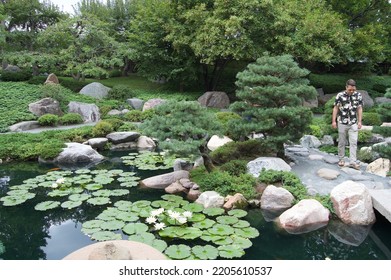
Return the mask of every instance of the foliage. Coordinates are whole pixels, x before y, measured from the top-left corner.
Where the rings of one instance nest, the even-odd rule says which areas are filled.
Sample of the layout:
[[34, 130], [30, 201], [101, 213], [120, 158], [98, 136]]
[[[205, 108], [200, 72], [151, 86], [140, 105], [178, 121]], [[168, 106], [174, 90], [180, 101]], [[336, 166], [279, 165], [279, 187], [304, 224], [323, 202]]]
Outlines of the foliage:
[[389, 143], [385, 144], [387, 145], [378, 145], [374, 147], [373, 146], [373, 150], [377, 152], [378, 153], [380, 157], [385, 158], [391, 159], [391, 144]]
[[143, 111], [136, 110], [132, 110], [126, 113], [123, 118], [128, 121], [133, 122], [142, 122], [148, 119], [150, 119], [155, 115], [155, 111], [154, 109], [151, 109]]
[[131, 98], [135, 96], [135, 94], [132, 89], [124, 85], [115, 85], [108, 93], [107, 99], [112, 99], [124, 101], [129, 98]]
[[309, 124], [310, 134], [311, 135], [312, 135], [318, 138], [320, 138], [324, 135], [319, 125], [317, 125], [311, 124], [310, 126]]
[[304, 77], [309, 73], [307, 70], [301, 69], [291, 56], [287, 55], [273, 57], [266, 55], [258, 59], [255, 63], [250, 63], [245, 71], [238, 73], [236, 85], [239, 86], [236, 95], [239, 100], [231, 105], [231, 109], [242, 116], [242, 120], [232, 120], [229, 124], [230, 129], [237, 139], [255, 133], [263, 135], [263, 141], [268, 141], [274, 144], [279, 152], [283, 152], [283, 144], [288, 140], [297, 140], [302, 136], [312, 117], [311, 111], [307, 108], [300, 106], [302, 98], [315, 97], [316, 91], [313, 87], [308, 85], [308, 81]]
[[239, 176], [242, 174], [248, 173], [247, 172], [247, 161], [243, 160], [234, 160], [227, 162], [220, 166], [220, 170], [223, 171], [228, 172], [230, 175], [235, 176]]
[[121, 132], [126, 131], [138, 131], [138, 126], [130, 122], [124, 122], [118, 129], [117, 131]]
[[358, 142], [361, 143], [368, 143], [371, 139], [373, 135], [371, 131], [365, 130], [359, 130], [358, 133]]
[[223, 128], [224, 132], [224, 135], [230, 136], [230, 132], [228, 128], [228, 122], [233, 119], [238, 119], [242, 118], [237, 114], [233, 112], [225, 111], [227, 112], [217, 112], [216, 115], [217, 119], [221, 124]]
[[105, 118], [104, 120], [105, 122], [110, 123], [113, 128], [114, 131], [117, 131], [119, 127], [121, 127], [122, 126], [124, 122], [121, 119], [117, 118]]
[[362, 121], [363, 125], [374, 126], [378, 126], [382, 124], [382, 122], [378, 113], [364, 112], [363, 111]]
[[[383, 122], [391, 122], [391, 103], [389, 102], [387, 103], [379, 104], [377, 112], [379, 113], [380, 117]], [[384, 96], [384, 97], [389, 98], [391, 98], [391, 87], [389, 88], [388, 88]]]
[[138, 153], [131, 153], [127, 156], [121, 157], [125, 165], [135, 166], [139, 169], [144, 170], [156, 170], [163, 169], [161, 170], [169, 169], [173, 168], [173, 165], [176, 158], [175, 156], [169, 155], [163, 152], [161, 153], [149, 151], [142, 151]]
[[38, 118], [38, 123], [42, 126], [56, 126], [60, 120], [58, 116], [53, 114], [44, 114]]
[[233, 195], [236, 193], [241, 193], [247, 199], [253, 199], [256, 195], [255, 188], [255, 184], [256, 180], [252, 175], [248, 174], [232, 175], [225, 171], [213, 171], [201, 177], [191, 177], [200, 187], [201, 191], [215, 191], [224, 197], [228, 195]]
[[274, 151], [270, 149], [265, 143], [260, 141], [256, 139], [251, 139], [253, 140], [249, 140], [242, 142], [229, 142], [213, 151], [210, 154], [213, 162], [221, 165], [229, 162], [233, 160], [251, 160], [257, 157], [262, 156], [268, 156]]
[[374, 126], [372, 132], [376, 134], [379, 134], [385, 137], [391, 137], [391, 127], [381, 126]]
[[95, 137], [104, 137], [108, 134], [114, 131], [113, 127], [109, 122], [105, 121], [99, 121], [94, 127], [92, 131], [92, 135]]
[[1, 81], [6, 82], [15, 82], [28, 81], [31, 77], [31, 73], [27, 71], [23, 70], [25, 71], [16, 72], [6, 71], [1, 71], [0, 76]]
[[64, 125], [74, 124], [78, 124], [83, 123], [83, 120], [80, 114], [74, 113], [66, 113], [68, 114], [64, 114], [60, 119], [60, 123]]
[[373, 149], [360, 149], [357, 153], [357, 158], [362, 162], [370, 163], [376, 159], [375, 154], [372, 150]]

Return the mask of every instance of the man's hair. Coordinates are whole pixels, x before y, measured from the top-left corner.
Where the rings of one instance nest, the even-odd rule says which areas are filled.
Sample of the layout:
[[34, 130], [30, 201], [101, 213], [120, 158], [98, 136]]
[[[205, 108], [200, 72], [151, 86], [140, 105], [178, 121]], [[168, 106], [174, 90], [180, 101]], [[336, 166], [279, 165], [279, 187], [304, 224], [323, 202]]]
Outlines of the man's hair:
[[346, 86], [356, 86], [356, 84], [355, 80], [351, 79], [349, 79], [348, 81], [347, 79]]

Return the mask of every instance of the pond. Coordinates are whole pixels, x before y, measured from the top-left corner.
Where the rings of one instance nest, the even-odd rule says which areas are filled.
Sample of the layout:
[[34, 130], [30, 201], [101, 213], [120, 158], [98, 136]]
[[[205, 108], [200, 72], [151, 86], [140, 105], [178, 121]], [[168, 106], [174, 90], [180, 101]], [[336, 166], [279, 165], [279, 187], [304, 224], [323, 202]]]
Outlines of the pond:
[[[244, 250], [245, 254], [238, 258], [256, 260], [260, 259], [273, 260], [310, 260], [315, 259], [324, 260], [325, 258], [354, 260], [358, 259], [367, 260], [382, 260], [391, 258], [391, 237], [389, 233], [391, 229], [390, 223], [377, 213], [377, 222], [371, 227], [348, 227], [335, 221], [329, 223], [327, 227], [308, 233], [297, 235], [292, 235], [278, 229], [273, 222], [267, 221], [260, 209], [249, 209], [247, 215], [243, 219], [259, 232], [259, 236], [251, 238], [252, 246]], [[6, 251], [0, 255], [0, 259], [9, 260], [57, 260], [82, 247], [96, 242], [82, 232], [82, 224], [89, 220], [93, 220], [106, 209], [109, 205], [93, 205], [84, 203], [80, 206], [70, 209], [58, 207], [47, 211], [39, 211], [33, 210], [36, 204], [47, 199], [47, 192], [37, 192], [36, 196], [22, 204], [10, 207], [0, 203], [0, 240]], [[4, 197], [11, 187], [22, 183], [24, 180], [48, 173], [54, 166], [35, 163], [13, 163], [0, 165], [0, 197]], [[94, 170], [116, 170], [121, 169], [127, 172], [135, 172], [141, 179], [171, 171], [167, 170], [145, 171], [123, 163], [121, 157], [128, 153], [122, 152], [110, 152], [106, 154], [109, 159], [89, 169]], [[111, 207], [117, 201], [161, 200], [164, 192], [160, 190], [142, 189], [136, 186], [129, 188], [129, 193], [112, 200]], [[194, 246], [198, 242], [191, 240], [185, 244]], [[126, 235], [122, 234], [122, 239], [127, 239]]]

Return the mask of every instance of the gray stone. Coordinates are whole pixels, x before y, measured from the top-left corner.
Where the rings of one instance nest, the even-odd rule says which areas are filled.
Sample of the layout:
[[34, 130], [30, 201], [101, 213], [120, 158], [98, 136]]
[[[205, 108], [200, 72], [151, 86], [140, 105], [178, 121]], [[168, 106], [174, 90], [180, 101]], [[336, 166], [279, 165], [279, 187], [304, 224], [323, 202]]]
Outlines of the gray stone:
[[99, 109], [97, 105], [93, 104], [78, 102], [71, 101], [68, 105], [68, 112], [71, 113], [76, 113], [82, 116], [83, 121], [86, 122], [96, 122], [100, 120], [100, 114]]
[[312, 154], [308, 156], [309, 160], [323, 160], [324, 156], [322, 155], [314, 154]]
[[111, 88], [107, 87], [102, 84], [97, 82], [94, 82], [87, 85], [80, 90], [80, 93], [97, 99], [102, 99], [106, 97], [107, 97], [108, 93], [109, 92]]
[[223, 197], [218, 193], [214, 191], [208, 191], [201, 193], [201, 194], [195, 202], [201, 204], [205, 207], [203, 208], [222, 207], [224, 204], [224, 197]]
[[53, 160], [55, 163], [64, 164], [83, 163], [98, 162], [104, 159], [104, 157], [94, 150], [91, 146], [78, 143], [66, 143], [67, 148], [64, 148], [62, 152]]
[[363, 103], [364, 109], [366, 108], [370, 108], [374, 106], [374, 102], [372, 98], [370, 96], [367, 91], [363, 90], [357, 90], [357, 92], [361, 93], [363, 99]]
[[322, 178], [329, 180], [333, 180], [337, 178], [340, 174], [341, 173], [337, 171], [332, 169], [324, 168], [322, 168], [317, 171], [317, 175]]
[[369, 190], [370, 195], [371, 194], [373, 205], [377, 211], [378, 211], [385, 217], [386, 217], [389, 222], [391, 222], [391, 190], [389, 189], [385, 189], [383, 190]]
[[245, 209], [248, 205], [248, 203], [246, 199], [242, 194], [238, 193], [234, 194], [236, 195], [231, 196], [227, 196], [225, 200], [227, 200], [226, 201], [223, 206], [224, 209], [228, 211], [228, 210], [233, 209]]
[[288, 191], [285, 189], [281, 187], [275, 187], [274, 185], [270, 185], [266, 187], [266, 188], [263, 192], [261, 198], [261, 209], [270, 210], [278, 210], [290, 208], [293, 204], [294, 198], [292, 194]]
[[248, 172], [254, 176], [254, 177], [258, 177], [263, 168], [266, 170], [288, 171], [292, 170], [291, 169], [291, 168], [285, 161], [280, 158], [274, 157], [261, 157], [249, 162], [247, 165]]
[[334, 145], [334, 141], [332, 136], [330, 135], [324, 135], [322, 139], [320, 140], [322, 145], [330, 145], [330, 146]]
[[227, 143], [232, 142], [233, 140], [226, 136], [220, 137], [216, 135], [213, 135], [209, 141], [208, 140], [207, 146], [210, 151], [213, 151], [222, 146], [226, 144]]
[[108, 139], [103, 137], [101, 138], [92, 138], [82, 144], [85, 144], [90, 145], [92, 148], [100, 150], [103, 149], [108, 142]]
[[140, 149], [152, 149], [156, 148], [156, 144], [152, 138], [145, 136], [140, 136], [137, 140], [137, 147]]
[[122, 111], [121, 111], [114, 109], [112, 110], [110, 110], [107, 114], [107, 115], [112, 116], [119, 116], [123, 114]]
[[136, 141], [140, 136], [140, 133], [136, 132], [114, 132], [107, 135], [106, 136], [109, 140], [111, 142], [114, 144], [119, 144], [123, 143]]
[[166, 100], [157, 98], [153, 99], [151, 99], [147, 101], [144, 103], [142, 111], [146, 111], [147, 110], [152, 109], [166, 102]]
[[136, 98], [130, 98], [132, 99], [127, 99], [126, 101], [133, 109], [138, 110], [142, 110], [144, 103], [144, 101], [140, 99]]
[[337, 156], [333, 156], [327, 155], [322, 159], [327, 163], [332, 164], [336, 164], [340, 161], [339, 160]]
[[362, 171], [358, 170], [348, 167], [342, 167], [341, 170], [342, 171], [347, 174], [352, 176], [361, 175], [362, 173]]
[[300, 140], [301, 147], [302, 146], [306, 148], [317, 148], [321, 146], [321, 143], [318, 138], [312, 135], [304, 135]]
[[57, 77], [54, 73], [50, 73], [52, 74], [49, 74], [45, 82], [43, 83], [46, 84], [57, 84], [58, 86], [59, 82], [59, 81]]
[[59, 116], [63, 115], [63, 113], [60, 108], [60, 105], [58, 101], [51, 98], [44, 98], [36, 102], [32, 103], [29, 104], [29, 111], [35, 115], [39, 117], [45, 114], [53, 114]]
[[174, 171], [182, 170], [186, 170], [189, 171], [193, 168], [194, 164], [186, 160], [180, 159], [175, 159], [173, 166]]
[[27, 131], [32, 129], [39, 128], [40, 126], [38, 122], [39, 121], [23, 121], [25, 122], [20, 122], [11, 126], [8, 128], [10, 132], [16, 132]]
[[223, 109], [224, 108], [228, 108], [230, 101], [228, 96], [225, 92], [213, 91], [208, 91], [210, 92], [205, 92], [202, 96], [198, 98], [198, 101], [202, 106], [207, 107]]
[[4, 70], [4, 71], [11, 72], [21, 72], [21, 70], [18, 66], [9, 64]]
[[365, 175], [359, 174], [360, 175], [356, 175], [351, 178], [352, 181], [373, 181], [373, 178], [370, 177]]
[[111, 151], [119, 151], [123, 150], [136, 149], [137, 147], [137, 143], [135, 142], [126, 142], [124, 143], [116, 144], [112, 144], [110, 148]]
[[176, 181], [165, 188], [165, 192], [171, 194], [176, 194], [184, 192], [187, 192], [187, 189], [183, 187], [183, 185], [177, 181]]
[[173, 172], [155, 176], [147, 178], [141, 181], [140, 184], [141, 187], [157, 189], [164, 189], [168, 186], [176, 181], [181, 179], [184, 178], [189, 178], [189, 172], [187, 171], [181, 170], [183, 171], [175, 171]]

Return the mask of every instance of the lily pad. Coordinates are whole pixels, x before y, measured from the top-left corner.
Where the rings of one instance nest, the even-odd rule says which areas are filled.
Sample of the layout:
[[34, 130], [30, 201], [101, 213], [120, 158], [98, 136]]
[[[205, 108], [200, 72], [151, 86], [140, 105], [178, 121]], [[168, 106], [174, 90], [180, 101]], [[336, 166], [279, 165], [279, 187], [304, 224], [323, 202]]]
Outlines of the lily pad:
[[[130, 201], [122, 200], [120, 200], [114, 203], [114, 205], [115, 207], [120, 208], [120, 207], [123, 208], [128, 208], [130, 211], [130, 208], [133, 203]], [[121, 209], [119, 209], [123, 211], [125, 210]]]
[[219, 224], [215, 224], [213, 227], [208, 229], [207, 231], [212, 234], [217, 235], [230, 235], [234, 233], [234, 229], [231, 226], [227, 225]]
[[81, 232], [85, 234], [90, 236], [95, 233], [101, 231], [101, 229], [99, 228], [81, 228]]
[[188, 219], [189, 221], [194, 222], [200, 222], [206, 219], [206, 216], [204, 214], [198, 213], [193, 213], [191, 218]]
[[176, 226], [170, 226], [162, 230], [161, 230], [158, 232], [161, 237], [177, 238], [181, 238], [185, 233], [186, 235], [186, 229], [182, 227]]
[[94, 205], [104, 205], [110, 203], [110, 199], [107, 197], [93, 197], [95, 198], [91, 198], [87, 200], [87, 203]]
[[219, 251], [219, 256], [223, 258], [231, 259], [234, 258], [238, 258], [242, 257], [245, 253], [243, 249], [238, 246], [230, 245], [222, 245], [224, 246], [220, 246], [217, 248]]
[[202, 229], [207, 229], [213, 226], [216, 222], [213, 220], [209, 219], [205, 219], [199, 222], [194, 223], [193, 226], [194, 227]]
[[151, 201], [144, 200], [141, 200], [134, 202], [133, 205], [134, 206], [138, 208], [140, 208], [147, 207], [151, 205]]
[[135, 176], [137, 174], [134, 172], [122, 172], [124, 173], [120, 173], [119, 176], [122, 177], [134, 177], [138, 179], [140, 178]]
[[228, 211], [228, 213], [227, 214], [231, 216], [236, 216], [234, 217], [240, 218], [244, 217], [248, 214], [247, 211], [240, 209], [235, 209]]
[[125, 181], [127, 182], [123, 182], [119, 185], [122, 187], [130, 188], [133, 187], [138, 186], [139, 183], [135, 181]]
[[235, 230], [235, 234], [240, 237], [249, 238], [254, 238], [259, 236], [259, 231], [257, 229], [250, 227], [246, 228], [236, 228]]
[[129, 190], [125, 189], [115, 189], [111, 191], [111, 196], [121, 196], [129, 194]]
[[126, 212], [122, 211], [115, 217], [118, 219], [127, 222], [134, 222], [139, 220], [139, 216], [136, 214], [132, 212]]
[[47, 201], [39, 203], [34, 207], [35, 210], [40, 211], [45, 211], [51, 209], [53, 209], [59, 206], [60, 204], [60, 202], [56, 201]]
[[91, 220], [87, 221], [82, 224], [82, 228], [100, 228], [100, 225], [105, 221], [99, 220]]
[[117, 240], [121, 240], [122, 238], [121, 234], [117, 234], [113, 232], [109, 231], [100, 231], [96, 232], [91, 235], [91, 239], [99, 241]]
[[88, 194], [73, 194], [69, 196], [68, 199], [72, 201], [84, 201], [90, 198], [92, 196]]
[[79, 169], [75, 171], [75, 174], [86, 174], [91, 173], [91, 170], [87, 169]]
[[172, 245], [168, 247], [167, 248], [164, 252], [166, 255], [172, 259], [184, 259], [190, 256], [191, 254], [191, 248], [188, 246], [184, 245], [180, 244], [182, 245]]
[[219, 256], [219, 252], [217, 248], [213, 246], [209, 245], [202, 246], [198, 245], [197, 245], [192, 248], [192, 252], [198, 259], [205, 260], [211, 260], [215, 259]]
[[20, 197], [10, 196], [4, 196], [6, 197], [2, 197], [0, 200], [1, 201], [3, 202], [3, 206], [12, 206], [19, 205], [27, 201], [25, 200], [28, 200]]
[[168, 246], [166, 242], [162, 240], [158, 239], [154, 239], [151, 245], [151, 246], [161, 252], [163, 252], [167, 247]]
[[207, 215], [210, 216], [217, 216], [221, 215], [226, 211], [222, 208], [213, 207], [211, 208], [205, 208], [202, 212]]
[[94, 180], [95, 183], [101, 184], [103, 185], [112, 183], [114, 180], [114, 179], [110, 177], [106, 177], [105, 175], [105, 177], [98, 175], [100, 176], [95, 177]]
[[250, 227], [250, 223], [247, 221], [243, 220], [239, 220], [238, 222], [232, 225], [235, 228], [245, 228]]
[[105, 230], [109, 230], [113, 231], [121, 229], [126, 224], [122, 221], [116, 220], [110, 220], [112, 221], [108, 221], [104, 222], [100, 225], [101, 229]]
[[167, 207], [170, 203], [169, 201], [163, 200], [155, 200], [157, 201], [153, 201], [151, 204], [151, 206], [152, 206], [156, 208], [167, 208]]
[[128, 223], [130, 224], [126, 224], [122, 229], [122, 231], [128, 235], [139, 234], [141, 234], [147, 232], [149, 228], [148, 227], [148, 226], [142, 223]]
[[21, 196], [28, 193], [28, 190], [26, 189], [15, 189], [17, 190], [12, 190], [7, 192], [7, 195], [12, 196]]
[[182, 201], [184, 199], [180, 196], [171, 194], [164, 194], [166, 195], [162, 195], [161, 198], [168, 201], [174, 202], [178, 201]]
[[70, 200], [63, 202], [61, 205], [62, 208], [65, 208], [70, 209], [75, 208], [81, 205], [82, 203], [82, 201], [73, 201]]
[[93, 183], [86, 185], [84, 188], [88, 190], [93, 191], [98, 190], [103, 188], [103, 185], [96, 183]]
[[237, 223], [239, 221], [237, 217], [231, 216], [219, 216], [215, 219], [221, 224], [225, 224], [230, 225]]
[[102, 190], [98, 190], [93, 192], [92, 194], [93, 196], [102, 197], [107, 197], [111, 196], [112, 192], [111, 190], [104, 189]]
[[204, 206], [202, 204], [194, 203], [190, 203], [184, 206], [183, 207], [184, 210], [194, 212], [202, 212], [204, 210]]
[[131, 235], [129, 236], [128, 240], [133, 241], [144, 243], [150, 245], [152, 245], [153, 241], [156, 239], [154, 234], [147, 232], [145, 232], [141, 234], [137, 234]]
[[233, 243], [234, 242], [232, 238], [227, 236], [226, 236], [223, 238], [213, 240], [213, 243], [217, 245], [229, 245]]
[[232, 235], [231, 238], [233, 239], [233, 243], [237, 246], [238, 246], [244, 249], [250, 248], [253, 245], [250, 239], [241, 237], [234, 235]]
[[123, 173], [125, 172], [121, 169], [114, 169], [109, 171], [108, 170], [108, 174], [111, 176], [118, 176]]
[[203, 233], [199, 228], [187, 227], [188, 228], [184, 228], [185, 232], [181, 237], [183, 239], [187, 240], [191, 240], [201, 237]]

